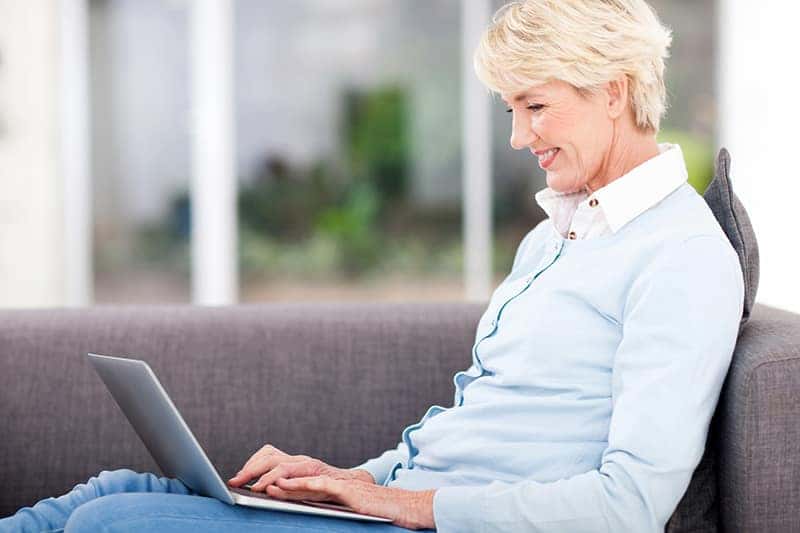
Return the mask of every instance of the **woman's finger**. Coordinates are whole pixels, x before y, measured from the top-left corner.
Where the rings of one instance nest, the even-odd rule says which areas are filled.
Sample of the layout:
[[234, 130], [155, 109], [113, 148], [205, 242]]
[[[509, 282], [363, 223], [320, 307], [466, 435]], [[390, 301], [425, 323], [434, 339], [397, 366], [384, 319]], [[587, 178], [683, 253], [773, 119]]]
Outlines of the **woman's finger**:
[[250, 463], [244, 467], [232, 478], [228, 481], [235, 486], [243, 484], [268, 472], [281, 463], [282, 458], [276, 457], [267, 457], [258, 462]]
[[268, 495], [279, 499], [297, 501], [303, 500], [312, 501], [329, 501], [338, 502], [337, 498], [326, 490], [320, 490], [305, 482], [299, 483], [291, 483], [292, 489], [290, 489], [284, 484], [289, 481], [307, 480], [317, 478], [297, 478], [289, 480], [283, 479], [279, 479], [277, 485], [273, 484], [266, 487], [266, 491]]
[[330, 497], [336, 499], [339, 495], [341, 482], [326, 476], [314, 476], [312, 477], [298, 477], [289, 479], [283, 478], [279, 478], [276, 482], [277, 486], [284, 491], [299, 492], [303, 492], [320, 496]]
[[263, 460], [267, 456], [271, 455], [271, 451], [265, 450], [266, 447], [262, 447], [262, 448], [253, 454], [245, 463], [235, 477], [238, 478], [243, 472], [251, 470], [255, 464]]
[[267, 495], [276, 499], [294, 501], [323, 501], [317, 493], [308, 493], [300, 491], [286, 491], [275, 485], [269, 485], [266, 489]]
[[282, 462], [297, 460], [290, 456], [271, 446], [267, 445], [260, 450], [248, 460], [239, 472], [229, 480], [229, 484], [233, 486], [239, 486], [267, 472]]
[[243, 469], [261, 461], [265, 458], [275, 456], [288, 456], [288, 454], [273, 446], [269, 444], [266, 444], [251, 456], [249, 460], [244, 465]]
[[283, 463], [276, 466], [260, 476], [259, 480], [251, 486], [251, 490], [256, 491], [261, 491], [267, 486], [273, 484], [276, 479], [293, 475], [294, 470], [292, 467], [293, 463]]
[[316, 476], [320, 474], [319, 462], [313, 461], [284, 462], [276, 466], [261, 476], [258, 482], [251, 487], [252, 490], [259, 491], [263, 490], [266, 486], [274, 484], [279, 478], [292, 478]]

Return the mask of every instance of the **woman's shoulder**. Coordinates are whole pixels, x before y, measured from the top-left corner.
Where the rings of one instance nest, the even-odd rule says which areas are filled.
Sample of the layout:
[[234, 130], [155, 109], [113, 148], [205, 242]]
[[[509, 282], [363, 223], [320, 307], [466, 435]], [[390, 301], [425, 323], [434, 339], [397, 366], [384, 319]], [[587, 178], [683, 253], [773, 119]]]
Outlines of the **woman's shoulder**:
[[666, 244], [683, 241], [687, 239], [705, 236], [721, 238], [724, 242], [728, 242], [725, 234], [710, 208], [701, 195], [687, 181], [657, 204], [640, 216], [631, 228], [631, 232], [639, 236], [647, 236], [648, 240], [662, 241]]
[[631, 279], [636, 279], [648, 272], [665, 270], [665, 265], [670, 265], [670, 275], [695, 275], [699, 270], [740, 272], [738, 255], [705, 200], [687, 181], [657, 204], [645, 212], [623, 229], [617, 243], [620, 247], [616, 251], [625, 250], [628, 266], [631, 271]]
[[642, 216], [640, 221], [631, 228], [630, 240], [636, 240], [641, 247], [642, 270], [664, 261], [679, 261], [693, 265], [692, 271], [707, 268], [712, 270], [727, 269], [734, 271], [740, 269], [737, 253], [711, 210], [701, 195], [687, 182]]

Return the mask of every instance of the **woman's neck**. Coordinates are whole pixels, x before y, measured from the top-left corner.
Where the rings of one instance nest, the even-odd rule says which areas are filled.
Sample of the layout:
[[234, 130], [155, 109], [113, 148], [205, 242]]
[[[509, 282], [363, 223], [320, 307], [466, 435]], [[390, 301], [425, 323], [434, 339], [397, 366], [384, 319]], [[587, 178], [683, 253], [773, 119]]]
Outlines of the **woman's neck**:
[[651, 132], [643, 132], [634, 127], [627, 131], [624, 135], [616, 136], [598, 174], [587, 182], [586, 189], [590, 194], [617, 179], [660, 153], [655, 134]]

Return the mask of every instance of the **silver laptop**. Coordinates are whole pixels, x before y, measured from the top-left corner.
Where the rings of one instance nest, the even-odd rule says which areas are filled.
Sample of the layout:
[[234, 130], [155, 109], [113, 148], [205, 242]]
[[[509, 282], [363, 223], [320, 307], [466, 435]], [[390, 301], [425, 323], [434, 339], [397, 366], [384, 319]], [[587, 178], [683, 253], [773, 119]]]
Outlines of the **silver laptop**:
[[201, 495], [215, 498], [228, 504], [282, 511], [376, 522], [392, 522], [388, 519], [357, 513], [346, 507], [329, 503], [307, 502], [290, 502], [274, 499], [262, 492], [256, 492], [241, 488], [228, 487], [222, 479], [152, 370], [146, 362], [140, 360], [100, 355], [89, 353], [88, 358], [123, 412], [147, 448], [165, 476], [178, 479], [195, 492]]

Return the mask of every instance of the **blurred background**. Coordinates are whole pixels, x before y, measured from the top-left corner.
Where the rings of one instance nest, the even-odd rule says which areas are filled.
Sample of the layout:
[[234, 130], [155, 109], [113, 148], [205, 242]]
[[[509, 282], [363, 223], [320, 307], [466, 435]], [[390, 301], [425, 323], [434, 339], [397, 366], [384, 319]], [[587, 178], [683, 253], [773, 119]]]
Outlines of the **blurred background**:
[[[470, 57], [499, 0], [0, 0], [0, 307], [29, 307], [178, 302], [214, 305], [241, 302], [317, 300], [483, 300], [508, 271], [520, 238], [545, 216], [532, 197], [544, 184], [544, 176], [530, 153], [509, 147], [510, 115], [476, 82]], [[652, 4], [675, 35], [667, 78], [670, 107], [659, 139], [682, 145], [693, 185], [702, 192], [711, 178], [715, 151], [722, 145], [731, 148], [735, 188], [750, 213], [762, 248], [760, 301], [800, 311], [792, 205], [800, 190], [789, 143], [797, 139], [796, 77], [789, 21], [800, 13], [792, 3], [769, 0], [652, 0]]]

